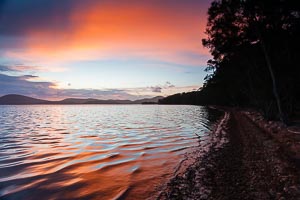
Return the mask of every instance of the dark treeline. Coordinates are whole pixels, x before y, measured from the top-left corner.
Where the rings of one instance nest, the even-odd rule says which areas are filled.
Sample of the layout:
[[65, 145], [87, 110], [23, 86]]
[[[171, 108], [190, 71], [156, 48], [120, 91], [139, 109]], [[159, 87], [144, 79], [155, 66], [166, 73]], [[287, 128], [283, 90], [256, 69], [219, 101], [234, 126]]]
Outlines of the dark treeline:
[[202, 105], [213, 104], [220, 105], [250, 107], [255, 108], [263, 112], [266, 117], [276, 119], [286, 120], [293, 115], [299, 110], [300, 90], [299, 61], [300, 57], [300, 13], [299, 2], [292, 0], [219, 0], [213, 2], [208, 11], [208, 20], [206, 32], [207, 38], [202, 41], [203, 45], [210, 49], [213, 59], [209, 60], [206, 70], [209, 74], [205, 79], [204, 86], [199, 91], [195, 92], [172, 95], [160, 101], [160, 103], [167, 104], [193, 104]]

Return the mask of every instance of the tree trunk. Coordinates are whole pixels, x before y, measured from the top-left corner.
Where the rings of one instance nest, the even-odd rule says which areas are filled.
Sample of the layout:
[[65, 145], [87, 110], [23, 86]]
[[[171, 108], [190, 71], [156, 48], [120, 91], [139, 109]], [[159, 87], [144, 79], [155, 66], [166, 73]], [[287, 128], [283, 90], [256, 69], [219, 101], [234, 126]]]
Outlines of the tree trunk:
[[278, 108], [279, 116], [280, 120], [284, 123], [286, 123], [284, 115], [282, 111], [281, 102], [279, 94], [277, 90], [276, 78], [275, 77], [271, 62], [271, 60], [267, 51], [263, 38], [260, 35], [260, 40], [261, 46], [263, 51], [267, 66], [271, 76], [272, 81], [273, 93], [276, 100], [277, 108]]

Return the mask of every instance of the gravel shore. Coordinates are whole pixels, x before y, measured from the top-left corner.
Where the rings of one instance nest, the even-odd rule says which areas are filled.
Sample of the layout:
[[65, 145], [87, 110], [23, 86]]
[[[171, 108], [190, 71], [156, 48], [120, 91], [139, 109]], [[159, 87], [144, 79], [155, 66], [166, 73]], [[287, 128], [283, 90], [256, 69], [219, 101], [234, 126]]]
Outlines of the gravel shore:
[[238, 111], [226, 111], [224, 116], [211, 134], [211, 138], [209, 142], [205, 144], [200, 142], [199, 149], [193, 153], [196, 157], [193, 163], [182, 173], [175, 176], [168, 184], [157, 199], [225, 199], [231, 200], [238, 199], [268, 200], [275, 199], [300, 200], [300, 172], [299, 168], [291, 158], [285, 149], [284, 145], [265, 130], [260, 127], [259, 124], [245, 113]]

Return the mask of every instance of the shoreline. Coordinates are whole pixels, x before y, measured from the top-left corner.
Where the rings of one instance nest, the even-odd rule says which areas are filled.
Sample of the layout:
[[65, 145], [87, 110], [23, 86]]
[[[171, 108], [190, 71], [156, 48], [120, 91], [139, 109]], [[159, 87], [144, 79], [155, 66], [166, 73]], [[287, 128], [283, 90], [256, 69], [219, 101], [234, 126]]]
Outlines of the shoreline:
[[300, 174], [299, 167], [297, 163], [299, 155], [300, 135], [287, 134], [288, 128], [283, 126], [278, 122], [267, 122], [255, 112], [215, 108], [224, 111], [224, 116], [216, 125], [215, 129], [211, 133], [211, 137], [210, 144], [201, 144], [200, 140], [198, 151], [195, 151], [192, 156], [196, 157], [195, 162], [189, 165], [182, 174], [178, 174], [169, 181], [166, 188], [162, 191], [157, 199], [267, 199], [300, 199]]

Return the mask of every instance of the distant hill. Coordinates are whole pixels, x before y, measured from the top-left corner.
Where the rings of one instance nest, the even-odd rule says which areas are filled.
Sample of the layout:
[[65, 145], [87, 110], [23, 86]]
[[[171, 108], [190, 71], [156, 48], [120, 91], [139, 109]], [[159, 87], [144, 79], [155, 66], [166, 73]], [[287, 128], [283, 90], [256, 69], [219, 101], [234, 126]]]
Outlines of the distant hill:
[[60, 101], [56, 101], [56, 103], [61, 104], [85, 104], [90, 102], [97, 101], [97, 99], [90, 99], [92, 98], [84, 99], [68, 98]]
[[157, 102], [165, 97], [162, 96], [158, 96], [151, 98], [147, 98], [134, 101], [135, 104], [145, 104], [149, 103], [147, 104], [154, 103], [159, 103]]
[[38, 99], [33, 98], [25, 96], [14, 94], [9, 94], [11, 95], [7, 95], [0, 97], [0, 105], [13, 105], [30, 104], [47, 104], [52, 103], [49, 101]]
[[96, 101], [92, 101], [85, 103], [88, 104], [132, 104], [133, 102], [134, 101], [126, 100], [94, 100]]
[[59, 104], [63, 105], [70, 104], [139, 104], [158, 103], [158, 101], [164, 97], [160, 96], [159, 96], [151, 98], [147, 98], [134, 101], [128, 100], [106, 100], [90, 99], [92, 98], [85, 99], [69, 98], [59, 101], [51, 101], [38, 99], [21, 95], [14, 94], [11, 94], [0, 97], [0, 105], [25, 105], [46, 104]]

